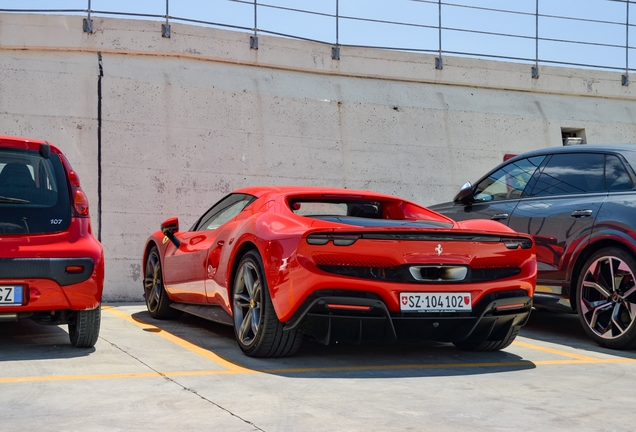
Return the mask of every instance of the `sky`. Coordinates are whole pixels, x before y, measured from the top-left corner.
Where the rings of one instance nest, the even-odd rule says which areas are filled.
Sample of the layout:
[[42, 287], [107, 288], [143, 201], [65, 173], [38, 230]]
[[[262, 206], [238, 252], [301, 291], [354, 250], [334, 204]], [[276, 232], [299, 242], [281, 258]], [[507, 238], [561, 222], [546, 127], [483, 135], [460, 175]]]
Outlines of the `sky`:
[[[262, 30], [316, 40], [331, 44], [336, 44], [336, 3], [338, 7], [338, 43], [346, 45], [357, 45], [431, 51], [439, 49], [439, 31], [436, 27], [439, 21], [439, 5], [433, 0], [258, 0], [257, 25]], [[538, 0], [539, 14], [539, 37], [546, 40], [539, 40], [539, 59], [544, 62], [557, 62], [601, 66], [625, 70], [626, 64], [626, 35], [627, 3], [623, 0]], [[535, 41], [537, 0], [442, 0], [442, 49], [447, 56], [456, 53], [475, 53], [484, 56], [501, 56], [531, 60], [535, 58], [536, 45]], [[254, 0], [170, 0], [168, 13], [174, 17], [187, 18], [248, 28], [254, 28]], [[163, 15], [166, 13], [166, 0], [90, 0], [92, 10]], [[89, 0], [0, 0], [0, 9], [87, 9]], [[636, 0], [630, 0], [629, 10], [629, 52], [629, 68], [636, 70]], [[399, 25], [351, 19], [347, 17], [404, 23]], [[268, 6], [301, 9], [315, 14], [273, 8]], [[484, 32], [510, 34], [518, 37], [496, 36]], [[573, 40], [589, 44], [568, 43], [561, 40]], [[575, 18], [579, 20], [565, 19], [561, 17]], [[610, 47], [601, 44], [621, 46]]]

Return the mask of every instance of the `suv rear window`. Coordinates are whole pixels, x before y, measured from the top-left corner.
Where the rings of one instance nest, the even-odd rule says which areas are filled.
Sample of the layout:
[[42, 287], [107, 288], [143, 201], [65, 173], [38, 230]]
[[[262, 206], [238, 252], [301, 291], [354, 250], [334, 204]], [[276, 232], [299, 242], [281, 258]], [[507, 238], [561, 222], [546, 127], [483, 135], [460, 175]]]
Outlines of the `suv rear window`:
[[70, 225], [71, 211], [69, 195], [64, 168], [58, 155], [52, 153], [48, 159], [44, 158], [37, 151], [8, 148], [0, 148], [0, 234], [37, 234], [58, 232], [66, 230]]

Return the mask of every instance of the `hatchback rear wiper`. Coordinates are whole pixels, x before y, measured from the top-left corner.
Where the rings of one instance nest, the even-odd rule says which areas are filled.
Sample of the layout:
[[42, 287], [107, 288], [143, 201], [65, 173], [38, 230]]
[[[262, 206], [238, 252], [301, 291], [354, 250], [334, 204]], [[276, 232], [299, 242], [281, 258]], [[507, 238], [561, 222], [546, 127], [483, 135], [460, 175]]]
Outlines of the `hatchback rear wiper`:
[[22, 199], [10, 197], [0, 196], [0, 203], [5, 203], [24, 204], [28, 204], [31, 202], [30, 201]]

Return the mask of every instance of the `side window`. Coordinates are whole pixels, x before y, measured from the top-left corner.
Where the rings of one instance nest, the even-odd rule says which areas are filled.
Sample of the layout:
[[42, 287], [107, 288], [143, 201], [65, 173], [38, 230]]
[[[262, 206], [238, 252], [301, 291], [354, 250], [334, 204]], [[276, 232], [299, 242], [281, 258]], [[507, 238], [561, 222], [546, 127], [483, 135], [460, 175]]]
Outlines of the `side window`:
[[578, 194], [604, 191], [604, 178], [605, 158], [603, 154], [583, 153], [573, 153], [567, 154], [556, 154], [550, 159], [541, 173], [532, 192], [532, 196], [546, 196], [570, 194]]
[[627, 171], [621, 160], [616, 155], [606, 155], [605, 175], [606, 189], [610, 191], [616, 191], [629, 190], [633, 189], [633, 184]]
[[255, 198], [254, 196], [243, 194], [230, 194], [213, 206], [200, 220], [195, 226], [193, 231], [212, 230], [217, 228], [237, 215], [251, 203]]
[[536, 157], [519, 160], [511, 163], [494, 172], [476, 186], [474, 197], [476, 202], [485, 202], [495, 200], [518, 198], [524, 195], [524, 192], [529, 181], [545, 157], [546, 156], [538, 156]]

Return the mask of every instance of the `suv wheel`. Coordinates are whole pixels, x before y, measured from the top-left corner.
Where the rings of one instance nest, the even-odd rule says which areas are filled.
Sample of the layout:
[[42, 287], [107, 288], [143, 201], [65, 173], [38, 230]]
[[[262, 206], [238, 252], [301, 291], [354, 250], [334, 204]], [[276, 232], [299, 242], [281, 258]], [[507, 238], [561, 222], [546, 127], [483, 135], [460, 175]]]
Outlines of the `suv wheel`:
[[604, 347], [614, 349], [626, 349], [636, 346], [636, 293], [636, 261], [632, 255], [622, 249], [612, 247], [599, 250], [588, 259], [580, 273], [577, 285], [577, 307], [579, 318], [586, 332], [595, 342]]

